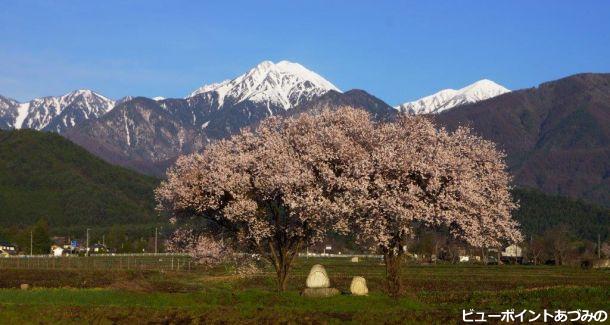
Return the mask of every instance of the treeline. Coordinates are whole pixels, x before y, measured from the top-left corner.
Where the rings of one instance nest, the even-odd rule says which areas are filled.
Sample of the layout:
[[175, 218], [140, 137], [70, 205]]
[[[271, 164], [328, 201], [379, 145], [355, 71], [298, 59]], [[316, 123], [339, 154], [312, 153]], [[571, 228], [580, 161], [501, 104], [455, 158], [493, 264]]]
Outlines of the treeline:
[[[596, 206], [581, 201], [563, 197], [549, 195], [533, 189], [516, 189], [512, 193], [521, 206], [514, 215], [519, 222], [526, 239], [523, 244], [524, 248], [532, 245], [532, 250], [528, 250], [535, 262], [539, 263], [549, 260], [573, 259], [582, 256], [592, 256], [597, 254], [597, 246], [598, 234], [602, 243], [607, 242], [610, 224], [610, 209]], [[0, 239], [19, 245], [23, 252], [29, 253], [29, 235], [34, 228], [38, 229], [36, 239], [40, 236], [46, 236], [46, 240], [35, 241], [35, 253], [48, 252], [50, 236], [61, 236], [78, 240], [83, 244], [86, 238], [86, 229], [90, 228], [90, 243], [103, 243], [114, 252], [123, 253], [154, 252], [155, 227], [157, 231], [157, 250], [162, 252], [164, 243], [174, 229], [163, 216], [158, 223], [145, 223], [104, 225], [92, 225], [74, 224], [69, 226], [49, 227], [49, 223], [43, 219], [32, 225], [25, 227], [16, 225], [0, 228]], [[421, 254], [435, 254], [441, 246], [448, 254], [455, 257], [458, 248], [464, 246], [450, 240], [441, 234], [423, 232], [412, 243], [411, 250]], [[358, 248], [353, 239], [330, 233], [327, 242], [335, 252], [357, 252]], [[316, 251], [323, 251], [324, 246], [310, 248]]]
[[529, 189], [517, 189], [512, 192], [514, 197], [519, 203], [520, 207], [514, 214], [515, 219], [520, 222], [524, 234], [529, 238], [536, 236], [542, 235], [548, 231], [556, 230], [560, 228], [571, 237], [583, 240], [593, 241], [597, 241], [599, 235], [602, 241], [607, 241], [610, 227], [610, 209], [598, 206], [582, 201], [559, 196], [545, 194], [537, 190]]
[[28, 227], [18, 227], [0, 228], [0, 242], [6, 242], [17, 246], [19, 252], [26, 254], [49, 254], [51, 249], [51, 237], [48, 223], [44, 219], [40, 219], [38, 222]]
[[30, 254], [30, 239], [33, 243], [32, 254], [49, 254], [54, 238], [64, 240], [61, 244], [68, 244], [75, 239], [81, 247], [86, 247], [87, 229], [89, 229], [89, 244], [104, 244], [111, 253], [150, 253], [155, 252], [155, 240], [157, 252], [164, 252], [164, 243], [174, 229], [169, 223], [115, 225], [111, 226], [78, 226], [50, 228], [45, 219], [41, 219], [33, 225], [27, 227], [13, 226], [0, 228], [0, 241], [11, 243], [17, 246], [18, 251], [22, 254]]

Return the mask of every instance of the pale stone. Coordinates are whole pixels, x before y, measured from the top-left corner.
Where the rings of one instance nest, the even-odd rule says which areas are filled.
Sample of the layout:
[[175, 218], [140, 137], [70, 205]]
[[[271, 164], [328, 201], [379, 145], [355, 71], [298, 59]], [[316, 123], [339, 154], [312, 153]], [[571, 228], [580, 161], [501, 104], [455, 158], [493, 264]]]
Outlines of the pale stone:
[[334, 288], [305, 288], [302, 293], [303, 296], [315, 298], [329, 297], [338, 295], [341, 293], [338, 289]]
[[319, 264], [315, 264], [311, 269], [307, 278], [306, 283], [307, 288], [330, 288], [330, 281], [324, 267]]
[[29, 284], [21, 284], [20, 287], [22, 290], [28, 290], [30, 288]]
[[351, 258], [351, 262], [356, 263], [360, 262], [359, 261], [359, 257], [356, 256]]
[[368, 287], [367, 287], [365, 278], [360, 276], [354, 276], [352, 280], [350, 287], [350, 292], [351, 290], [352, 295], [360, 296], [367, 295], [368, 293]]

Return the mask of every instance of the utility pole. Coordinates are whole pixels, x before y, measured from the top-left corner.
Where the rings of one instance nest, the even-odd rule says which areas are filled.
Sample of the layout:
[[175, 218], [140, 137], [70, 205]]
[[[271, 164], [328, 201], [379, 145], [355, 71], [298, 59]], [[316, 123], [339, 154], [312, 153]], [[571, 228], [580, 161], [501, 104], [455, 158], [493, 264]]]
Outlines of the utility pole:
[[31, 229], [30, 234], [30, 255], [33, 255], [33, 232]]
[[598, 234], [598, 246], [597, 244], [598, 252], [598, 259], [601, 259], [601, 240], [599, 232]]
[[155, 247], [154, 245], [155, 250], [155, 254], [159, 253], [158, 252], [158, 230], [156, 226], [155, 229]]
[[89, 234], [90, 228], [87, 228], [86, 231], [86, 256], [89, 256], [90, 252], [89, 243]]

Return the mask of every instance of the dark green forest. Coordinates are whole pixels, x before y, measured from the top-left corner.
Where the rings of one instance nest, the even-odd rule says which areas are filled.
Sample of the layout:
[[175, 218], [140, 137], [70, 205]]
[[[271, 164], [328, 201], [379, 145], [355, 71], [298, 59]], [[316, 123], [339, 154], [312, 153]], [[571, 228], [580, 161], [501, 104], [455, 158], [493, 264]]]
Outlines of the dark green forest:
[[538, 235], [559, 226], [565, 226], [572, 236], [581, 239], [596, 241], [599, 233], [602, 240], [608, 239], [610, 223], [610, 209], [582, 201], [560, 196], [546, 194], [537, 190], [531, 189], [517, 189], [513, 191], [513, 197], [519, 202], [520, 208], [515, 212], [514, 216], [521, 224], [524, 234], [529, 237], [533, 235]]
[[56, 134], [29, 130], [0, 131], [0, 226], [5, 227], [30, 225], [44, 218], [52, 229], [59, 227], [90, 226], [110, 226], [114, 224], [137, 224], [158, 222], [159, 218], [154, 209], [153, 191], [159, 180], [120, 167], [111, 165], [92, 155], [85, 150], [62, 137]]

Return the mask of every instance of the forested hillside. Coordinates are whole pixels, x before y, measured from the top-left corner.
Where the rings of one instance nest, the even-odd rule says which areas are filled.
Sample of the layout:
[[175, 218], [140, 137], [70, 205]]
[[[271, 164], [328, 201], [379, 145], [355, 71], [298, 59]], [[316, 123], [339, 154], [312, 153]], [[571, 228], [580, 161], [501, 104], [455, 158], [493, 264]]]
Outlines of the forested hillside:
[[583, 199], [598, 205], [610, 206], [610, 74], [597, 74], [589, 73], [575, 75], [542, 84], [534, 88], [518, 90], [486, 100], [444, 111], [436, 117], [440, 125], [453, 129], [461, 125], [470, 126], [476, 133], [489, 140], [496, 142], [506, 153], [510, 172], [514, 177], [517, 186], [535, 188], [547, 193]]
[[515, 212], [514, 217], [521, 223], [524, 234], [528, 237], [542, 234], [546, 231], [557, 227], [564, 226], [571, 235], [577, 238], [596, 241], [599, 234], [603, 240], [608, 238], [610, 223], [610, 209], [603, 207], [590, 204], [581, 200], [577, 200], [561, 196], [549, 195], [534, 189], [518, 189], [513, 191], [513, 197], [520, 203], [520, 208]]
[[158, 181], [152, 177], [144, 176], [121, 167], [110, 165], [57, 134], [28, 130], [0, 131], [0, 226], [31, 225], [41, 218], [47, 220], [50, 227], [99, 226], [118, 224], [138, 224], [156, 222], [158, 218], [154, 209], [153, 191]]

